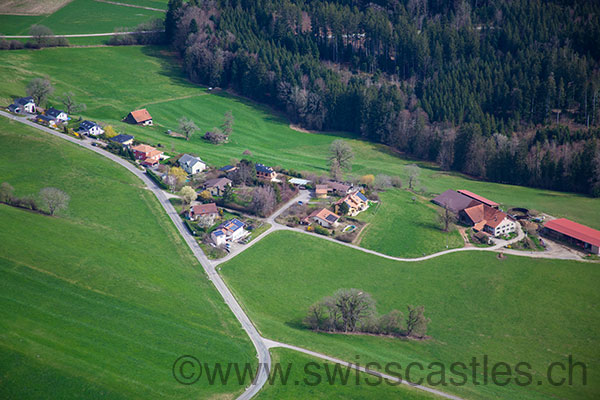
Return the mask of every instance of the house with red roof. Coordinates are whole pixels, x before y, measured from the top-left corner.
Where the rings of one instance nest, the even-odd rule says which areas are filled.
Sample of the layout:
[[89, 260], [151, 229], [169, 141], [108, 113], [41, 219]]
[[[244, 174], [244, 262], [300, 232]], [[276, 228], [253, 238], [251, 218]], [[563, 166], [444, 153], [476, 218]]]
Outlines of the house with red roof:
[[600, 244], [600, 231], [594, 229], [564, 218], [560, 218], [558, 219], [547, 221], [541, 233], [550, 238], [568, 243], [584, 251], [594, 254], [599, 254]]
[[457, 190], [457, 192], [472, 199], [476, 200], [490, 207], [495, 208], [499, 208], [499, 204], [484, 197], [464, 189], [462, 190]]
[[152, 117], [146, 109], [136, 110], [131, 112], [125, 117], [124, 121], [131, 124], [144, 125], [153, 125]]
[[141, 161], [143, 165], [152, 166], [158, 164], [163, 153], [164, 152], [160, 151], [153, 147], [145, 144], [142, 144], [132, 147], [132, 150], [134, 154], [135, 159]]
[[323, 209], [318, 209], [313, 212], [307, 217], [304, 219], [304, 223], [309, 223], [313, 221], [322, 226], [328, 228], [335, 227], [341, 217], [336, 214], [332, 212], [325, 208], [321, 208]]
[[188, 213], [188, 218], [195, 221], [196, 220], [201, 219], [209, 226], [213, 225], [215, 220], [219, 217], [219, 212], [217, 207], [215, 203], [209, 203], [207, 204], [197, 204], [191, 207]]
[[507, 234], [516, 231], [516, 221], [505, 213], [497, 209], [484, 204], [480, 204], [466, 208], [459, 212], [459, 219], [461, 222], [473, 227], [474, 231], [478, 231], [486, 232], [495, 237], [503, 234]]

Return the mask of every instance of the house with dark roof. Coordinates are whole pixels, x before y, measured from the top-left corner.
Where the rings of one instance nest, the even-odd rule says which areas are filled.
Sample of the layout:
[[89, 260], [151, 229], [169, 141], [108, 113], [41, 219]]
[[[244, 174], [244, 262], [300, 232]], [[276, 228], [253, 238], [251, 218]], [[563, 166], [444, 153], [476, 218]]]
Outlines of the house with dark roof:
[[100, 135], [104, 133], [104, 131], [100, 125], [95, 122], [86, 120], [85, 120], [80, 123], [78, 130], [79, 134], [85, 134], [89, 135], [96, 136]]
[[45, 111], [45, 115], [53, 118], [58, 121], [62, 122], [66, 122], [70, 119], [69, 118], [66, 112], [57, 109], [53, 107], [51, 107]]
[[124, 121], [131, 124], [142, 125], [146, 126], [147, 125], [151, 126], [153, 123], [152, 117], [146, 109], [136, 110], [131, 112], [125, 117]]
[[546, 222], [541, 232], [543, 234], [549, 238], [567, 243], [586, 252], [594, 254], [600, 254], [600, 231], [564, 218], [560, 218]]
[[340, 216], [336, 214], [325, 208], [321, 208], [323, 209], [318, 209], [314, 211], [307, 217], [304, 220], [305, 223], [309, 223], [313, 221], [320, 225], [324, 227], [329, 228], [337, 226]]
[[232, 185], [232, 181], [228, 178], [222, 177], [223, 178], [218, 178], [207, 180], [203, 185], [203, 190], [208, 190], [212, 196], [222, 196], [224, 192], [227, 187]]
[[114, 136], [115, 137], [109, 139], [111, 142], [118, 143], [124, 146], [129, 146], [133, 143], [134, 137], [135, 136], [123, 134], [118, 134], [120, 135]]
[[177, 160], [182, 169], [184, 169], [187, 173], [192, 175], [202, 171], [206, 168], [206, 164], [198, 157], [193, 156], [188, 154], [184, 154]]
[[354, 216], [363, 211], [368, 209], [369, 205], [368, 200], [364, 194], [359, 191], [356, 191], [345, 196], [339, 200], [335, 203], [335, 207], [336, 213], [340, 213], [340, 207], [343, 202], [348, 206], [348, 215]]
[[516, 221], [505, 213], [495, 208], [479, 203], [481, 204], [466, 208], [459, 212], [459, 220], [463, 223], [469, 226], [472, 226], [475, 231], [484, 231], [495, 237], [517, 231], [516, 230]]
[[211, 238], [217, 246], [225, 244], [228, 241], [235, 241], [240, 239], [247, 235], [247, 231], [245, 229], [245, 224], [236, 218], [223, 222], [217, 229], [215, 229], [211, 234]]
[[45, 125], [52, 128], [56, 128], [57, 124], [57, 120], [52, 117], [46, 115], [40, 114], [39, 114], [34, 118], [35, 122]]
[[352, 189], [352, 186], [342, 183], [334, 181], [329, 181], [325, 184], [329, 187], [329, 192], [342, 196], [344, 196], [350, 193]]
[[277, 175], [277, 174], [273, 169], [273, 168], [260, 163], [257, 163], [255, 166], [257, 177], [258, 179], [262, 179], [271, 181], [275, 179]]
[[237, 168], [236, 166], [228, 165], [224, 166], [218, 170], [226, 173], [230, 173], [233, 172], [238, 169]]
[[36, 112], [36, 105], [33, 97], [29, 96], [28, 97], [16, 98], [13, 104], [8, 106], [8, 110], [14, 113], [28, 113], [32, 114]]
[[191, 220], [197, 220], [200, 218], [208, 219], [206, 225], [210, 226], [214, 224], [214, 220], [219, 217], [219, 212], [217, 207], [215, 203], [209, 203], [207, 204], [197, 204], [191, 207], [188, 213], [188, 218]]
[[437, 196], [431, 201], [435, 204], [448, 209], [454, 213], [457, 214], [466, 208], [481, 204], [480, 202], [472, 198], [451, 189], [449, 189]]

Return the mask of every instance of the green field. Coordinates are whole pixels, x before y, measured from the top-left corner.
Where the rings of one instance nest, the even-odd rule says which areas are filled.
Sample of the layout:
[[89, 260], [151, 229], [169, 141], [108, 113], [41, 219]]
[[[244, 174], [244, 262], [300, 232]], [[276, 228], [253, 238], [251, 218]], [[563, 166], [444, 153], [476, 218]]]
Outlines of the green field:
[[0, 366], [0, 399], [43, 398], [201, 398], [226, 395], [243, 390], [236, 384], [182, 386], [172, 378], [171, 367], [176, 358], [184, 354], [192, 354], [207, 362], [256, 362], [255, 351], [247, 336], [214, 288], [151, 192], [143, 188], [142, 182], [128, 171], [101, 156], [21, 124], [0, 117], [0, 147], [4, 153], [0, 160], [1, 182], [10, 181], [19, 196], [35, 194], [43, 187], [54, 186], [66, 191], [71, 197], [69, 209], [58, 217], [45, 216], [0, 204]]
[[[469, 252], [457, 253], [417, 263], [396, 262], [368, 254], [314, 237], [293, 232], [276, 232], [220, 267], [227, 283], [238, 297], [261, 332], [266, 337], [318, 351], [350, 361], [360, 356], [360, 361], [397, 362], [404, 366], [418, 360], [426, 365], [436, 360], [448, 366], [458, 361], [469, 363], [473, 357], [489, 356], [490, 364], [501, 361], [514, 365], [522, 361], [532, 364], [533, 383], [542, 380], [543, 384], [520, 387], [513, 383], [507, 386], [467, 384], [461, 387], [449, 386], [438, 388], [468, 398], [541, 399], [551, 397], [577, 399], [594, 398], [600, 389], [600, 345], [596, 333], [600, 328], [599, 294], [600, 274], [597, 264], [554, 260], [541, 260], [512, 256], [500, 261], [495, 253]], [[368, 336], [346, 336], [312, 332], [304, 328], [301, 322], [311, 304], [333, 293], [340, 288], [357, 288], [373, 294], [380, 314], [395, 308], [405, 312], [407, 304], [424, 305], [431, 322], [428, 333], [433, 339], [423, 342]], [[574, 386], [553, 387], [546, 380], [546, 369], [552, 361], [564, 362], [569, 354], [588, 365], [587, 387], [578, 380]], [[418, 369], [411, 372], [418, 376]]]
[[[0, 100], [8, 105], [11, 97], [22, 95], [27, 81], [36, 76], [48, 75], [57, 88], [56, 95], [68, 90], [74, 92], [88, 107], [85, 117], [112, 124], [120, 129], [152, 144], [162, 144], [169, 150], [173, 145], [175, 150], [195, 152], [208, 162], [219, 166], [229, 162], [233, 158], [240, 159], [245, 148], [251, 150], [255, 159], [274, 166], [326, 173], [327, 145], [344, 134], [313, 134], [297, 132], [289, 127], [286, 121], [266, 108], [222, 92], [209, 92], [187, 81], [176, 63], [165, 49], [154, 47], [111, 47], [107, 48], [72, 48], [1, 52], [0, 57], [0, 74], [13, 77], [0, 88]], [[501, 203], [506, 207], [520, 206], [574, 219], [579, 222], [600, 229], [600, 200], [581, 195], [477, 181], [458, 174], [445, 172], [428, 163], [418, 163], [422, 168], [420, 183], [416, 187], [430, 193], [440, 193], [449, 188], [470, 190]], [[387, 147], [354, 139], [349, 139], [356, 153], [352, 174], [380, 173], [399, 175], [406, 180], [404, 166], [411, 163], [390, 151]], [[235, 119], [234, 132], [228, 145], [215, 146], [205, 143], [198, 134], [189, 141], [168, 137], [165, 133], [166, 129], [177, 129], [177, 119], [183, 116], [191, 117], [203, 132], [222, 123], [223, 113], [232, 109]], [[129, 111], [139, 107], [147, 107], [154, 118], [156, 127], [135, 127], [119, 122]], [[65, 59], [69, 59], [69, 68], [64, 67]]]
[[[273, 364], [279, 363], [281, 368], [277, 374], [271, 373], [272, 381], [268, 381], [264, 388], [256, 398], [260, 400], [275, 399], [279, 400], [307, 398], [328, 400], [333, 399], [347, 400], [358, 399], [395, 399], [410, 400], [433, 399], [437, 397], [420, 390], [414, 389], [404, 385], [399, 386], [392, 382], [380, 381], [375, 377], [340, 366], [336, 372], [334, 364], [288, 349], [276, 348], [271, 350]], [[287, 377], [284, 379], [275, 379], [283, 376]]]
[[428, 201], [406, 190], [389, 190], [380, 194], [380, 203], [359, 214], [357, 218], [369, 223], [364, 229], [360, 237], [360, 246], [389, 255], [401, 257], [419, 257], [425, 254], [430, 254], [451, 248], [464, 247], [464, 242], [458, 231], [454, 229], [447, 233], [443, 232], [437, 219], [440, 209]]
[[[49, 27], [56, 34], [62, 35], [69, 34], [81, 34], [113, 32], [116, 27], [134, 27], [143, 22], [159, 18], [164, 18], [164, 12], [123, 6], [91, 0], [74, 0], [50, 15], [31, 16], [11, 15], [0, 15], [0, 33], [4, 35], [28, 35], [30, 25], [39, 24]], [[137, 0], [118, 0], [115, 2], [158, 8], [165, 8], [165, 1]]]

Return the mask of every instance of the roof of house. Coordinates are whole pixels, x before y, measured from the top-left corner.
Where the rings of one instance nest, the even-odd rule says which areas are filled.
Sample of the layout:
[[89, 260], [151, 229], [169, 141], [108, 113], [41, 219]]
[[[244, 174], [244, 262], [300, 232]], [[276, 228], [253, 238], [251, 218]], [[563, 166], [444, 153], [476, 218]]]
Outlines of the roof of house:
[[217, 229], [213, 231], [212, 234], [213, 235], [217, 237], [219, 236], [223, 236], [225, 234], [221, 229]]
[[328, 186], [323, 184], [320, 184], [315, 186], [315, 191], [317, 194], [321, 194], [325, 193], [325, 195], [328, 191]]
[[137, 151], [143, 153], [152, 153], [150, 152], [155, 151], [157, 150], [153, 147], [145, 144], [140, 144], [131, 148], [133, 149], [131, 150]]
[[53, 117], [45, 115], [40, 114], [36, 116], [37, 119], [42, 120], [48, 122], [53, 122], [57, 120]]
[[334, 181], [330, 181], [326, 183], [332, 190], [345, 193], [352, 188], [350, 187], [352, 186], [338, 182]]
[[89, 130], [97, 126], [100, 127], [98, 126], [100, 125], [95, 122], [87, 120], [85, 120], [81, 122], [79, 126], [79, 130]]
[[595, 246], [600, 247], [600, 231], [564, 218], [557, 219], [546, 222], [545, 227]]
[[55, 107], [50, 107], [50, 108], [46, 110], [46, 115], [57, 118], [61, 113], [65, 112], [64, 111], [53, 108]]
[[351, 208], [357, 208], [360, 204], [361, 203], [367, 202], [368, 200], [360, 191], [356, 191], [347, 195], [336, 202], [335, 204], [340, 204], [345, 202]]
[[433, 199], [432, 202], [439, 205], [443, 207], [447, 207], [451, 212], [457, 213], [467, 208], [481, 203], [476, 200], [472, 198], [451, 189], [449, 189], [444, 192]]
[[209, 203], [207, 204], [199, 204], [195, 205], [191, 208], [191, 212], [195, 215], [203, 215], [217, 213], [219, 212], [215, 203]]
[[315, 217], [320, 219], [325, 220], [331, 223], [334, 223], [338, 221], [340, 217], [336, 214], [325, 208], [321, 208], [323, 209], [318, 209], [314, 211], [309, 216], [309, 218]]
[[476, 194], [467, 190], [458, 190], [458, 193], [460, 193], [471, 198], [481, 202], [482, 203], [486, 204], [491, 207], [497, 207], [500, 205], [499, 204], [484, 197]]
[[229, 179], [224, 177], [220, 178], [211, 179], [206, 181], [203, 186], [206, 188], [215, 187], [223, 188], [226, 186], [231, 184], [233, 182]]
[[130, 113], [134, 120], [139, 123], [144, 121], [151, 120], [152, 118], [148, 111], [145, 109], [141, 109], [139, 110], [135, 110]]
[[15, 111], [19, 108], [19, 105], [15, 104], [10, 104], [8, 107], [9, 110], [14, 112]]
[[197, 163], [203, 163], [203, 161], [198, 157], [192, 156], [188, 154], [185, 154], [180, 157], [178, 161], [180, 165], [181, 165], [185, 164], [191, 167], [192, 167]]
[[135, 136], [123, 134], [120, 134], [110, 139], [112, 141], [118, 143], [124, 143], [135, 138], [133, 137]]
[[310, 180], [299, 178], [295, 178], [295, 177], [289, 179], [289, 183], [296, 185], [306, 185], [311, 182]]
[[229, 172], [234, 170], [238, 168], [235, 166], [229, 165], [227, 165], [223, 167], [218, 170], [225, 172]]
[[257, 172], [263, 173], [266, 174], [270, 174], [274, 172], [273, 168], [260, 163], [257, 163], [255, 166]]
[[33, 97], [29, 96], [28, 97], [16, 98], [14, 104], [19, 105], [23, 105], [23, 106], [30, 103], [35, 103]]
[[358, 198], [364, 202], [367, 202], [368, 200], [364, 194], [362, 192], [358, 191], [355, 194]]
[[474, 224], [476, 229], [481, 229], [485, 225], [495, 229], [501, 222], [505, 220], [508, 216], [507, 214], [497, 209], [491, 207], [484, 204], [479, 204], [474, 206], [464, 209], [464, 211]]
[[245, 224], [236, 218], [226, 221], [220, 225], [218, 229], [220, 229], [224, 231], [227, 231], [234, 232], [240, 229], [244, 228]]

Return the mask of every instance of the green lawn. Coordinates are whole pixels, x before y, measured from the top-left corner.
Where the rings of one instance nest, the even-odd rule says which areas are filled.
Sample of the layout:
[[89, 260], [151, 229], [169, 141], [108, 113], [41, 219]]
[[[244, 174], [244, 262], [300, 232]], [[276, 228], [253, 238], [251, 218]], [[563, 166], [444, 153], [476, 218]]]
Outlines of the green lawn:
[[[36, 16], [6, 15], [0, 15], [0, 32], [5, 35], [28, 35], [30, 26], [34, 24], [41, 24], [49, 27], [56, 34], [80, 34], [113, 32], [116, 27], [134, 27], [143, 22], [158, 18], [164, 18], [164, 12], [116, 5], [92, 0], [74, 0], [52, 14]], [[137, 0], [120, 0], [116, 2], [146, 6], [154, 8], [165, 8], [165, 1]]]
[[[384, 146], [353, 139], [344, 134], [314, 134], [298, 132], [290, 128], [285, 120], [267, 108], [222, 92], [210, 92], [187, 81], [178, 65], [163, 47], [110, 47], [106, 48], [70, 48], [3, 52], [0, 58], [0, 74], [13, 77], [0, 88], [0, 101], [8, 104], [13, 96], [22, 95], [27, 81], [36, 76], [48, 75], [56, 87], [56, 94], [72, 91], [89, 106], [84, 117], [112, 124], [119, 129], [153, 145], [161, 144], [169, 151], [173, 145], [176, 152], [194, 152], [213, 165], [222, 166], [234, 158], [242, 158], [242, 151], [249, 149], [254, 160], [275, 166], [323, 173], [327, 172], [327, 150], [330, 143], [340, 137], [348, 138], [355, 152], [352, 174], [381, 173], [400, 176], [406, 181], [404, 166], [413, 162], [402, 158]], [[422, 168], [420, 182], [416, 187], [432, 194], [440, 193], [449, 188], [470, 190], [501, 203], [504, 207], [519, 206], [543, 211], [559, 217], [567, 217], [600, 230], [600, 199], [593, 199], [586, 196], [477, 181], [455, 173], [444, 172], [428, 163], [418, 163]], [[222, 123], [223, 114], [231, 109], [235, 118], [234, 132], [228, 144], [216, 146], [204, 142], [200, 137], [202, 133]], [[201, 130], [189, 141], [165, 135], [166, 129], [177, 130], [177, 121], [182, 115], [192, 118]], [[119, 121], [130, 111], [139, 107], [147, 107], [154, 118], [156, 127], [141, 127], [127, 125]], [[64, 67], [64, 59], [69, 59], [69, 68]]]
[[391, 189], [380, 194], [380, 203], [359, 214], [357, 218], [369, 223], [361, 233], [360, 246], [393, 256], [406, 257], [419, 257], [425, 254], [430, 254], [450, 248], [464, 247], [464, 242], [457, 230], [445, 233], [440, 229], [440, 224], [437, 219], [440, 210], [427, 200], [421, 198], [406, 190]]
[[[371, 255], [314, 237], [293, 232], [276, 232], [221, 267], [224, 277], [264, 336], [318, 351], [350, 361], [360, 356], [360, 361], [397, 362], [404, 366], [418, 360], [426, 365], [438, 360], [449, 368], [451, 363], [459, 361], [469, 363], [474, 356], [481, 362], [484, 355], [488, 355], [491, 363], [502, 361], [514, 366], [522, 361], [532, 364], [533, 383], [541, 379], [544, 384], [521, 387], [514, 384], [503, 387], [490, 384], [440, 387], [439, 389], [470, 398], [542, 399], [550, 397], [580, 399], [595, 397], [600, 389], [600, 345], [597, 334], [600, 327], [599, 295], [600, 271], [597, 264], [554, 260], [537, 260], [513, 255], [499, 261], [495, 253], [471, 252], [457, 253], [418, 263], [396, 262]], [[405, 311], [407, 304], [424, 305], [431, 322], [428, 333], [433, 339], [423, 342], [368, 336], [350, 336], [314, 333], [304, 328], [301, 322], [311, 304], [333, 293], [340, 288], [357, 288], [372, 293], [381, 314], [395, 308]], [[552, 361], [564, 362], [569, 354], [588, 365], [588, 385], [552, 387], [546, 380], [546, 369]]]
[[[276, 348], [271, 350], [273, 364], [274, 366], [271, 378], [256, 398], [260, 400], [275, 399], [279, 400], [304, 398], [329, 400], [334, 399], [346, 400], [357, 399], [395, 399], [410, 400], [433, 399], [438, 397], [423, 391], [379, 379], [373, 376], [340, 366], [336, 369], [335, 364], [288, 349]], [[278, 363], [281, 369], [276, 369]]]
[[147, 191], [135, 176], [103, 157], [26, 126], [0, 118], [1, 182], [8, 181], [15, 187], [17, 195], [37, 194], [42, 187], [54, 186], [66, 191], [71, 197], [69, 208], [58, 217], [45, 216], [0, 204], [0, 366], [0, 398], [173, 398], [228, 396], [243, 389], [234, 383], [225, 386], [201, 384], [190, 386], [178, 385], [172, 377], [171, 366], [179, 355], [191, 354], [208, 362], [256, 362], [255, 352], [248, 338], [214, 288], [151, 192]]

